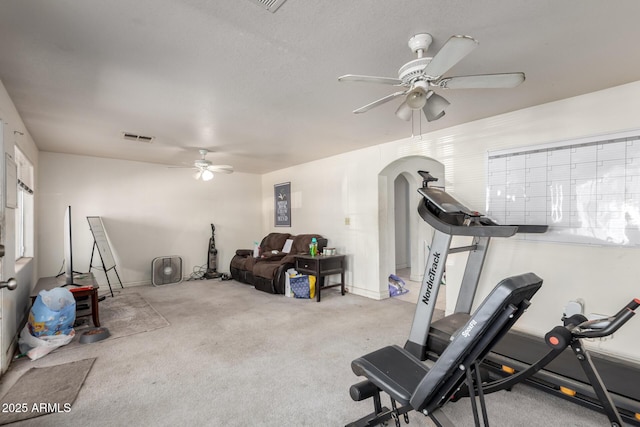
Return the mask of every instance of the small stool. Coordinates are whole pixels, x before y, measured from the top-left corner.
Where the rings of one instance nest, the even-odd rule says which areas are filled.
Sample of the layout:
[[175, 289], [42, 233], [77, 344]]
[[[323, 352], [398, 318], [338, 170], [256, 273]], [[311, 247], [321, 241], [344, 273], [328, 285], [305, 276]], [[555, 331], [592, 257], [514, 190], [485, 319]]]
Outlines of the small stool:
[[98, 294], [97, 289], [92, 286], [83, 286], [81, 287], [73, 287], [69, 289], [73, 295], [75, 300], [78, 301], [80, 298], [88, 296], [91, 300], [91, 310], [92, 320], [95, 327], [100, 327], [99, 314]]

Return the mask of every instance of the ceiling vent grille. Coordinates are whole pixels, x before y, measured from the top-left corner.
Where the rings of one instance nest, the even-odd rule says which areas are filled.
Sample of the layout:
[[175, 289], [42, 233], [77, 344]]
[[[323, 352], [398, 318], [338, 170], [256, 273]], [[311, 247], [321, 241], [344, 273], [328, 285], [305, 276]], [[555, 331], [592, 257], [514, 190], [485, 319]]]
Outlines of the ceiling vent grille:
[[122, 135], [124, 139], [134, 141], [146, 143], [150, 143], [154, 141], [154, 137], [135, 134], [130, 132], [122, 132]]
[[261, 6], [272, 13], [275, 13], [276, 11], [286, 0], [251, 0], [252, 2], [257, 4]]

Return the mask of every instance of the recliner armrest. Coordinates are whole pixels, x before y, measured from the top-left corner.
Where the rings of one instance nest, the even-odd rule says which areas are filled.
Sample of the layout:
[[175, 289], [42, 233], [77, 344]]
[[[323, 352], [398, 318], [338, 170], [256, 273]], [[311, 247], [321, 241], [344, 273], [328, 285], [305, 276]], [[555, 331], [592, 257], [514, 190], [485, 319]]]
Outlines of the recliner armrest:
[[236, 250], [236, 255], [245, 257], [250, 256], [253, 254], [253, 250], [249, 249], [240, 249]]
[[283, 263], [286, 263], [295, 264], [295, 255], [293, 254], [284, 254], [286, 255], [282, 260]]
[[280, 252], [276, 254], [268, 252], [263, 254], [262, 254], [260, 258], [256, 260], [258, 261], [256, 262], [267, 261], [271, 262], [274, 261], [280, 261], [288, 254]]

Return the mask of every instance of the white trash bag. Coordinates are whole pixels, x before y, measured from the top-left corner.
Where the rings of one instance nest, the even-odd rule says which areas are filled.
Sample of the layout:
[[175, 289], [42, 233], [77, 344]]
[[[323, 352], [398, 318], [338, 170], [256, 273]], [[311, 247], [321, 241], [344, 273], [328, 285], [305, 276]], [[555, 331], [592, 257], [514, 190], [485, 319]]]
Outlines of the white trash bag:
[[29, 331], [28, 325], [25, 325], [20, 334], [19, 340], [18, 341], [20, 352], [27, 355], [32, 360], [38, 359], [46, 355], [57, 348], [69, 344], [75, 336], [75, 330], [72, 329], [69, 334], [53, 335], [49, 335], [38, 337], [38, 338], [31, 335]]

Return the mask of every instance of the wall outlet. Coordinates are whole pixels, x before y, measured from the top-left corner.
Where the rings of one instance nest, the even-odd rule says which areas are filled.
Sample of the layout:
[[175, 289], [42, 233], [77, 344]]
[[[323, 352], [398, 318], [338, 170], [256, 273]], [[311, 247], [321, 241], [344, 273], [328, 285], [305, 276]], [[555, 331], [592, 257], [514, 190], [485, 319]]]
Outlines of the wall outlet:
[[579, 314], [584, 314], [584, 300], [583, 300], [579, 298], [575, 300], [573, 300], [568, 302], [564, 309], [564, 313], [566, 317], [571, 317], [572, 315]]

